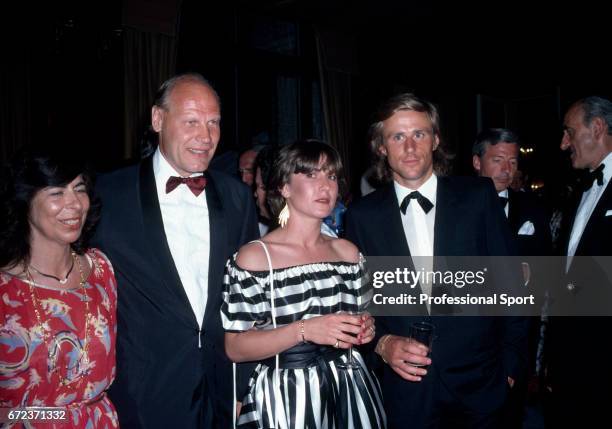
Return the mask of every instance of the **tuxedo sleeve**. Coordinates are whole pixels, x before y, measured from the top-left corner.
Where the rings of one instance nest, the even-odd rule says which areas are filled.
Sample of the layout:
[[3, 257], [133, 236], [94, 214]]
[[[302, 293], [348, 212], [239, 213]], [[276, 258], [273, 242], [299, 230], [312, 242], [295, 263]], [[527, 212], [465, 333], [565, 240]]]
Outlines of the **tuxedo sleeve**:
[[[254, 200], [249, 193], [245, 193], [243, 200], [245, 204], [244, 216], [244, 220], [240, 237], [241, 242], [240, 242], [238, 247], [260, 237]], [[245, 362], [237, 364], [236, 374], [237, 396], [237, 400], [240, 401], [245, 396], [248, 391], [248, 382], [252, 373], [253, 373], [256, 363]]]
[[241, 241], [240, 245], [242, 245], [256, 239], [260, 238], [260, 236], [256, 211], [254, 200], [248, 192], [245, 198], [246, 202], [245, 213], [245, 219], [242, 226], [243, 228], [241, 236]]
[[[368, 256], [381, 256], [379, 255], [373, 255], [368, 245], [368, 241], [365, 237], [364, 230], [365, 225], [367, 225], [367, 216], [365, 216], [359, 211], [349, 207], [345, 216], [345, 238], [353, 243], [366, 257], [366, 265]], [[382, 322], [382, 318], [377, 318], [380, 320], [376, 321], [376, 328], [375, 337], [371, 343], [373, 349], [381, 337], [389, 333], [389, 332], [384, 323], [378, 323]]]
[[349, 207], [345, 215], [345, 238], [353, 243], [359, 250], [363, 252], [365, 250], [359, 236], [359, 232], [356, 217], [357, 215], [353, 209]]
[[[362, 253], [366, 255], [366, 263], [367, 265], [368, 248], [367, 243], [363, 238], [363, 230], [360, 226], [360, 217], [357, 211], [349, 207], [345, 216], [345, 238], [353, 243]], [[384, 322], [385, 317], [376, 317], [375, 322], [376, 329], [374, 339], [369, 343], [359, 348], [363, 355], [369, 368], [375, 369], [380, 368], [383, 364], [382, 360], [374, 351], [381, 337], [389, 333]]]

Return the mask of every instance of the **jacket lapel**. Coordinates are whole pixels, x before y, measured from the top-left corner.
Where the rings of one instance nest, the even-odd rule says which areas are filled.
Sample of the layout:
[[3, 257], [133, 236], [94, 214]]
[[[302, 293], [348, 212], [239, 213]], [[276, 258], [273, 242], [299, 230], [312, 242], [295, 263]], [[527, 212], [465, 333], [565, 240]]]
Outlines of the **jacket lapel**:
[[567, 256], [568, 247], [571, 234], [576, 217], [577, 212], [582, 196], [582, 192], [572, 193], [570, 197], [570, 201], [563, 213], [562, 218], [562, 228], [561, 226], [559, 241], [560, 245], [559, 250], [561, 255]]
[[586, 247], [589, 243], [593, 243], [604, 238], [597, 236], [597, 231], [602, 231], [597, 225], [605, 218], [605, 213], [610, 207], [610, 203], [612, 200], [612, 180], [606, 186], [606, 188], [597, 203], [586, 225], [576, 250], [576, 255], [587, 255], [591, 256], [589, 251], [586, 251]]
[[509, 202], [509, 206], [508, 219], [512, 233], [514, 234], [518, 233], [519, 228], [521, 208], [520, 204], [520, 200], [514, 191], [513, 193], [509, 188], [508, 192]]
[[221, 289], [223, 270], [218, 269], [225, 266], [225, 258], [228, 253], [227, 244], [227, 225], [224, 214], [222, 202], [220, 198], [214, 181], [211, 175], [205, 172], [205, 175], [207, 179], [206, 196], [209, 214], [210, 230], [210, 250], [209, 263], [208, 286], [208, 296], [205, 314], [204, 326], [210, 326], [210, 317], [218, 317], [218, 310], [220, 306], [218, 302], [221, 298]]
[[[436, 201], [436, 210], [434, 226], [434, 245], [433, 270], [443, 272], [454, 269], [449, 266], [449, 262], [453, 262], [452, 258], [448, 261], [446, 257], [461, 256], [465, 256], [457, 253], [457, 249], [452, 245], [459, 233], [456, 229], [457, 221], [456, 216], [457, 210], [460, 210], [460, 191], [452, 188], [450, 179], [447, 177], [442, 177], [438, 176], [437, 180]], [[437, 304], [432, 306], [430, 314], [439, 316], [464, 313], [460, 306], [451, 304]], [[435, 297], [443, 293], [447, 293], [454, 294], [456, 288], [448, 288], [444, 286], [433, 287], [432, 293]]]
[[378, 225], [380, 229], [379, 239], [384, 241], [384, 245], [388, 250], [387, 255], [411, 256], [409, 248], [402, 224], [401, 213], [393, 185], [392, 184], [384, 188], [381, 200], [380, 210], [376, 210], [377, 218], [372, 220], [374, 225]]
[[173, 260], [168, 244], [164, 228], [162, 215], [158, 199], [153, 168], [152, 157], [148, 157], [140, 165], [140, 178], [139, 182], [142, 216], [148, 247], [157, 263], [152, 269], [158, 270], [158, 276], [170, 294], [175, 300], [175, 305], [168, 305], [188, 326], [198, 326], [196, 319]]
[[446, 256], [451, 254], [450, 249], [444, 245], [451, 242], [454, 235], [454, 230], [455, 222], [453, 219], [453, 214], [455, 209], [457, 196], [450, 188], [446, 177], [437, 177], [436, 204], [436, 210], [434, 226], [434, 256]]

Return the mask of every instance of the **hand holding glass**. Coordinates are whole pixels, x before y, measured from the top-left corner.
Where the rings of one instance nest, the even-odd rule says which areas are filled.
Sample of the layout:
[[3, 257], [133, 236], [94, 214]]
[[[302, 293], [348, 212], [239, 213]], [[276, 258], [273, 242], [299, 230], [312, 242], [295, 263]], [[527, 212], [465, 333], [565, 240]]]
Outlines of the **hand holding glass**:
[[[365, 308], [369, 302], [368, 300], [363, 300], [359, 293], [363, 291], [358, 290], [356, 298], [356, 306], [347, 311], [343, 313], [352, 315], [361, 316], [365, 310]], [[350, 345], [348, 352], [347, 362], [338, 364], [337, 367], [343, 369], [359, 369], [360, 367], [358, 363], [354, 361], [353, 352], [353, 347], [354, 346]]]
[[[411, 324], [410, 328], [409, 333], [410, 342], [414, 342], [423, 345], [428, 348], [427, 356], [430, 357], [434, 335], [434, 327], [431, 323], [423, 322], [416, 322]], [[427, 366], [423, 364], [411, 363], [410, 361], [410, 365], [417, 367], [422, 367]]]
[[[359, 365], [354, 361], [353, 354], [353, 345], [349, 343], [347, 362], [337, 364], [337, 367], [343, 369], [358, 369]], [[341, 313], [357, 316], [361, 316], [362, 313], [357, 311], [344, 311]], [[346, 333], [356, 337], [356, 335], [351, 333]]]

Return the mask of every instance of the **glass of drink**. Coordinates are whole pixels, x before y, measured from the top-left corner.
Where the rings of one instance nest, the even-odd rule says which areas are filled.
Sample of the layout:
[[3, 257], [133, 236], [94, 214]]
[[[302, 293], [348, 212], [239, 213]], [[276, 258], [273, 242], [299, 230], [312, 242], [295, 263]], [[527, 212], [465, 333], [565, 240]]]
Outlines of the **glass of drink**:
[[[364, 300], [361, 295], [365, 291], [360, 289], [356, 290], [355, 305], [345, 305], [350, 308], [341, 312], [352, 315], [361, 316], [365, 310], [365, 308], [369, 300]], [[355, 361], [353, 354], [353, 347], [351, 344], [348, 350], [347, 362], [340, 363], [336, 366], [341, 369], [359, 369], [360, 365]], [[355, 337], [357, 336], [353, 334], [349, 334]]]
[[[426, 322], [413, 322], [410, 327], [409, 334], [410, 342], [418, 343], [427, 347], [428, 351], [427, 356], [430, 356], [433, 341], [434, 337], [434, 325], [430, 323]], [[427, 365], [414, 363], [410, 362], [411, 365], [417, 367], [422, 367]]]

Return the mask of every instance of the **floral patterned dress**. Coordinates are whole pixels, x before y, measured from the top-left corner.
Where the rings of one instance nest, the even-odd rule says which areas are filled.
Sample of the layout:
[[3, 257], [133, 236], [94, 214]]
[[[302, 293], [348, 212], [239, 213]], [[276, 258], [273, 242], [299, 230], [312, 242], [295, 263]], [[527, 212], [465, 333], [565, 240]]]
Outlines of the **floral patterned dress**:
[[[0, 406], [9, 408], [30, 406], [65, 407], [67, 420], [63, 421], [33, 422], [24, 423], [24, 427], [43, 428], [117, 428], [119, 425], [116, 410], [105, 394], [115, 376], [116, 307], [117, 299], [116, 282], [111, 264], [103, 253], [97, 249], [89, 249], [85, 255], [92, 268], [85, 284], [86, 295], [81, 287], [61, 290], [34, 285], [6, 273], [0, 273]], [[22, 423], [10, 424], [7, 427], [21, 427]]]

